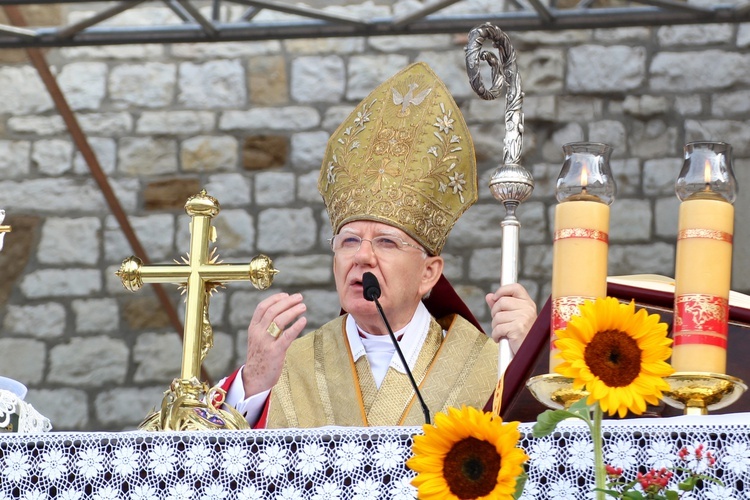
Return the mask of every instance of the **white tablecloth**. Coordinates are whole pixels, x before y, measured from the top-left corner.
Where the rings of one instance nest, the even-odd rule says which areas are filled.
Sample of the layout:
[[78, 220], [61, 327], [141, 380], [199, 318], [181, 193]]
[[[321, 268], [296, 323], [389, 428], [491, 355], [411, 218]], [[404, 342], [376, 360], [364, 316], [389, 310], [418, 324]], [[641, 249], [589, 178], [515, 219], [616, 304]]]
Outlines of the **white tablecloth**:
[[[415, 491], [409, 482], [414, 475], [403, 463], [411, 454], [412, 434], [422, 432], [420, 427], [398, 428], [337, 428], [207, 432], [161, 432], [6, 434], [0, 435], [0, 500], [13, 499], [173, 500], [268, 499], [414, 499]], [[691, 451], [700, 446], [718, 460], [712, 472], [726, 484], [722, 487], [712, 485], [686, 498], [750, 499], [750, 414], [723, 416], [605, 421], [605, 460], [612, 465], [623, 468], [627, 477], [634, 477], [640, 466], [647, 468], [678, 465], [677, 451], [686, 446]], [[521, 445], [530, 457], [527, 486], [524, 498], [549, 499], [588, 498], [593, 478], [593, 445], [585, 427], [574, 421], [562, 423], [554, 435], [535, 440], [530, 434], [532, 423], [520, 425], [523, 436]], [[705, 461], [692, 463], [694, 469], [706, 469]]]

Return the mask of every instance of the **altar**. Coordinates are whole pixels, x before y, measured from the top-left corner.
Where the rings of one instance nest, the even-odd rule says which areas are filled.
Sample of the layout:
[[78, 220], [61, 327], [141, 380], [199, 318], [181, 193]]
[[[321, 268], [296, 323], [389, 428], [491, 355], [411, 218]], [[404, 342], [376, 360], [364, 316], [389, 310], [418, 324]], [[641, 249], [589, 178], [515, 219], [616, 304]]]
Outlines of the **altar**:
[[[204, 432], [158, 432], [6, 434], [0, 435], [0, 499], [142, 499], [165, 500], [190, 499], [413, 499], [417, 491], [409, 484], [415, 474], [403, 464], [411, 455], [412, 436], [422, 430], [418, 427], [356, 428], [329, 427], [314, 429], [296, 429]], [[719, 478], [725, 486], [709, 484], [689, 498], [747, 498], [750, 475], [750, 414], [741, 414], [604, 421], [606, 463], [624, 469], [626, 477], [634, 477], [639, 466], [649, 469], [682, 465]], [[523, 498], [534, 499], [561, 498], [590, 498], [589, 489], [594, 477], [591, 440], [586, 427], [575, 422], [559, 424], [557, 433], [541, 439], [531, 438], [531, 423], [521, 424], [521, 446], [529, 456], [528, 479]], [[683, 448], [684, 462], [678, 455]]]

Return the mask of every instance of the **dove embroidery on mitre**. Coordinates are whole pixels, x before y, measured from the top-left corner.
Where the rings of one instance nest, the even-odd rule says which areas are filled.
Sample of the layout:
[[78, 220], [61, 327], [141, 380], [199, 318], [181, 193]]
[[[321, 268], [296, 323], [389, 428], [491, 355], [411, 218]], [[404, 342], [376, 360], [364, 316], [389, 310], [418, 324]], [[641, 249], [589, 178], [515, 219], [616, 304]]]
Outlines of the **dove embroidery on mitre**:
[[412, 83], [408, 85], [408, 90], [404, 96], [399, 91], [392, 87], [393, 101], [394, 105], [401, 105], [401, 109], [399, 112], [399, 116], [405, 116], [409, 114], [410, 110], [408, 109], [409, 105], [419, 105], [429, 95], [433, 88], [428, 88], [415, 95], [413, 94], [420, 85], [416, 83]]

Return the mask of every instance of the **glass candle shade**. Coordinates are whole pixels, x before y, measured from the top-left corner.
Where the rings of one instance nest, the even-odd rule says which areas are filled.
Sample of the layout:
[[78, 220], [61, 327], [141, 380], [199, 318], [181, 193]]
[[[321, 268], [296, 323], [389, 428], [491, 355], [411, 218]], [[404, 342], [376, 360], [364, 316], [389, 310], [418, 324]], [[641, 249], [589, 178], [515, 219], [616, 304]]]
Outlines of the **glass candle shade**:
[[610, 204], [615, 200], [616, 185], [611, 172], [609, 160], [612, 152], [612, 146], [599, 143], [579, 142], [564, 145], [565, 161], [557, 181], [557, 199], [560, 203], [556, 206], [555, 215], [553, 245], [552, 308], [550, 350], [550, 373], [561, 361], [556, 355], [558, 351], [555, 346], [555, 330], [565, 328], [569, 320], [583, 301], [606, 296], [607, 259]]
[[679, 372], [692, 371], [724, 374], [726, 370], [726, 356], [729, 308], [728, 303], [731, 275], [734, 215], [733, 202], [736, 198], [737, 186], [732, 167], [731, 146], [725, 143], [709, 142], [696, 142], [685, 145], [684, 164], [674, 188], [680, 201], [675, 271], [675, 303], [674, 310], [672, 367]]

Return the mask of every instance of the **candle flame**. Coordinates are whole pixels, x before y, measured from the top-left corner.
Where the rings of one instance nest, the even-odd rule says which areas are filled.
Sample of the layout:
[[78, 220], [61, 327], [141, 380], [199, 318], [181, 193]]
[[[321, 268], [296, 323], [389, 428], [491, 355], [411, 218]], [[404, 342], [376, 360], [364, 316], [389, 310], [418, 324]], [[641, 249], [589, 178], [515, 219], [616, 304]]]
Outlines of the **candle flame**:
[[581, 176], [581, 184], [584, 189], [587, 187], [587, 170], [585, 167], [582, 169]]
[[704, 170], [704, 181], [707, 186], [710, 185], [711, 181], [711, 164], [710, 160], [707, 159], [705, 163]]

